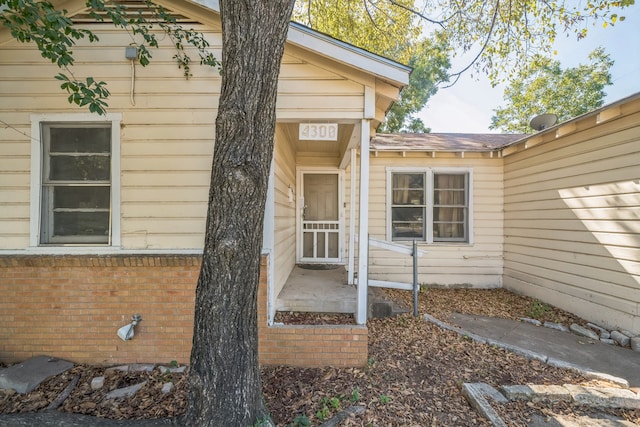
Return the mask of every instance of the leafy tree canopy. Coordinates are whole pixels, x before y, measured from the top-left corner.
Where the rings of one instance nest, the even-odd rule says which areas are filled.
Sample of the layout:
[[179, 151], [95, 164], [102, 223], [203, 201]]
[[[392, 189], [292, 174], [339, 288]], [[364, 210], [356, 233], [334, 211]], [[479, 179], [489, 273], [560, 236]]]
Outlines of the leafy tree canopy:
[[589, 54], [590, 64], [581, 64], [574, 68], [562, 69], [559, 61], [551, 61], [542, 57], [536, 57], [532, 64], [523, 70], [513, 79], [505, 90], [504, 96], [507, 106], [496, 108], [490, 128], [515, 133], [533, 133], [528, 123], [533, 116], [543, 113], [552, 113], [558, 116], [559, 121], [567, 120], [602, 106], [605, 95], [604, 88], [612, 83], [609, 70], [613, 62], [603, 48], [598, 48]]
[[[567, 0], [521, 0], [515, 1], [487, 0], [472, 0], [461, 2], [446, 0], [426, 0], [423, 10], [414, 10], [423, 20], [441, 31], [446, 37], [456, 54], [466, 54], [470, 59], [467, 66], [453, 74], [454, 78], [471, 68], [488, 75], [494, 84], [514, 77], [540, 56], [552, 57], [554, 40], [561, 35], [569, 36], [573, 32], [578, 39], [586, 37], [591, 25], [613, 26], [626, 18], [620, 14], [624, 8], [634, 5], [635, 0], [590, 0], [586, 2], [578, 2]], [[393, 4], [404, 8], [399, 1], [387, 0]]]
[[429, 132], [421, 120], [415, 116], [437, 90], [438, 84], [448, 79], [449, 59], [449, 48], [444, 38], [435, 36], [427, 39], [423, 36], [422, 20], [412, 11], [414, 4], [413, 0], [406, 0], [402, 2], [403, 7], [399, 7], [388, 1], [349, 0], [320, 1], [316, 0], [297, 0], [292, 19], [331, 36], [369, 51], [411, 66], [414, 70], [410, 78], [409, 86], [402, 92], [400, 98], [392, 107], [379, 130], [383, 132]]
[[[488, 75], [494, 84], [517, 77], [521, 70], [527, 70], [545, 58], [552, 57], [553, 42], [560, 35], [569, 35], [573, 32], [578, 39], [586, 37], [592, 24], [614, 25], [625, 18], [618, 13], [623, 9], [634, 4], [634, 0], [591, 0], [585, 4], [562, 0], [549, 1], [525, 0], [504, 2], [499, 0], [474, 0], [462, 2], [453, 2], [449, 0], [428, 0], [417, 2], [409, 0], [298, 0], [294, 10], [293, 19], [332, 36], [373, 52], [412, 66], [414, 70], [408, 87], [402, 92], [400, 100], [393, 106], [380, 130], [385, 132], [414, 131], [429, 131], [415, 114], [420, 111], [442, 83], [451, 81], [453, 85], [459, 76], [470, 70]], [[467, 65], [449, 75], [450, 57], [457, 55], [467, 58]]]
[[[0, 0], [0, 23], [8, 27], [15, 39], [24, 43], [34, 42], [44, 58], [54, 63], [63, 71], [54, 77], [61, 82], [61, 89], [69, 93], [68, 102], [80, 106], [87, 106], [90, 112], [105, 114], [107, 105], [106, 100], [110, 94], [105, 81], [98, 81], [91, 77], [80, 79], [73, 74], [72, 68], [74, 61], [72, 48], [78, 40], [86, 38], [91, 42], [99, 42], [99, 37], [89, 30], [77, 27], [67, 15], [67, 11], [58, 9], [48, 0]], [[176, 49], [175, 60], [179, 67], [183, 69], [186, 79], [190, 76], [191, 57], [184, 50], [185, 45], [190, 45], [198, 51], [201, 64], [220, 67], [220, 63], [207, 49], [209, 45], [200, 32], [185, 29], [177, 23], [175, 18], [165, 11], [163, 7], [146, 0], [146, 6], [152, 13], [152, 19], [147, 19], [139, 9], [134, 10], [117, 3], [111, 3], [107, 0], [87, 0], [86, 4], [91, 16], [99, 22], [107, 20], [112, 22], [114, 26], [125, 29], [142, 41], [137, 44], [139, 61], [142, 66], [149, 65], [152, 55], [149, 49], [158, 47], [158, 40], [154, 31], [158, 29], [169, 37]]]

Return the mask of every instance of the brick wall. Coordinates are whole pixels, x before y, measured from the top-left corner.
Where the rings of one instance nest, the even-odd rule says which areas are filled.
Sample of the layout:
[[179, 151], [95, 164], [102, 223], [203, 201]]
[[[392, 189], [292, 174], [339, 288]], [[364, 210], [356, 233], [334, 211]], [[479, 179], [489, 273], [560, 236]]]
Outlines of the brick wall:
[[[138, 362], [169, 362], [173, 359], [186, 364], [189, 359], [193, 322], [194, 297], [200, 263], [200, 256], [15, 256], [0, 258], [0, 358], [4, 361], [20, 361], [35, 355], [46, 354], [82, 363], [103, 364]], [[133, 314], [140, 314], [143, 320], [135, 329], [135, 339], [125, 342], [116, 336], [117, 329], [129, 323]]]
[[[195, 288], [200, 266], [200, 256], [130, 256], [44, 256], [0, 256], [0, 360], [7, 362], [21, 361], [36, 355], [46, 354], [76, 362], [105, 365], [138, 362], [168, 363], [173, 360], [188, 364], [191, 345]], [[264, 257], [258, 298], [259, 348], [261, 363], [300, 366], [363, 366], [367, 360], [367, 329], [363, 326], [267, 326], [267, 258]], [[135, 339], [125, 342], [116, 336], [117, 329], [129, 323], [133, 314], [140, 314], [143, 320], [135, 329]]]
[[333, 325], [309, 326], [280, 326], [264, 327], [267, 323], [267, 289], [266, 285], [267, 258], [263, 256], [260, 285], [258, 296], [259, 348], [259, 355], [261, 364], [270, 365], [283, 365], [307, 367], [336, 366], [348, 367], [366, 365], [368, 357], [368, 338], [366, 326], [356, 325], [337, 326]]

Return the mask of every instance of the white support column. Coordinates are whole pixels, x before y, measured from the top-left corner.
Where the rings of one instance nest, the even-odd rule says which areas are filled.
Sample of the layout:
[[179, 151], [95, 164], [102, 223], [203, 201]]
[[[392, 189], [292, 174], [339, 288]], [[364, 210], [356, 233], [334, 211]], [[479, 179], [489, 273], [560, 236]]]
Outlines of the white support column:
[[368, 273], [368, 215], [369, 211], [368, 207], [369, 195], [369, 167], [370, 125], [369, 120], [363, 119], [361, 127], [360, 164], [360, 174], [359, 183], [360, 187], [359, 198], [359, 224], [358, 279], [356, 320], [357, 324], [366, 324], [367, 319]]
[[272, 325], [275, 314], [275, 299], [273, 278], [274, 276], [274, 257], [275, 235], [275, 196], [274, 185], [275, 179], [274, 174], [275, 160], [272, 159], [270, 170], [264, 216], [262, 254], [268, 254], [269, 258], [267, 276], [267, 308], [268, 324]]
[[348, 285], [354, 285], [355, 267], [355, 232], [356, 228], [355, 225], [356, 191], [356, 172], [357, 150], [353, 147], [350, 151], [350, 158], [351, 156], [350, 165], [351, 168], [350, 173], [350, 199], [349, 222], [349, 243], [348, 266]]

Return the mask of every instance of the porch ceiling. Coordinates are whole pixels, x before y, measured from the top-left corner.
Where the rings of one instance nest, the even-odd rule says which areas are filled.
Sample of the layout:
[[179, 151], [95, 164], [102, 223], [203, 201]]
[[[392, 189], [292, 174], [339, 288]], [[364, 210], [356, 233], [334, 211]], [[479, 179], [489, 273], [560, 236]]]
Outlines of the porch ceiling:
[[293, 146], [296, 152], [331, 154], [342, 155], [348, 145], [354, 130], [354, 124], [348, 124], [342, 123], [338, 124], [338, 136], [337, 141], [327, 141], [299, 140], [299, 123], [280, 123], [279, 125], [283, 128], [286, 136]]

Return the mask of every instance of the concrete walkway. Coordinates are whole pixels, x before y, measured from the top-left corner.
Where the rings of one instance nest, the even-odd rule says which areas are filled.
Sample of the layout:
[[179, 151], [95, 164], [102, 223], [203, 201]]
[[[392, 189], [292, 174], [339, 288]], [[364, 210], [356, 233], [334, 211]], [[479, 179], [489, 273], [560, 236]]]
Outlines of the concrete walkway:
[[564, 332], [513, 320], [461, 314], [454, 314], [448, 319], [448, 323], [441, 322], [427, 315], [425, 319], [467, 335], [474, 339], [497, 345], [554, 366], [574, 368], [595, 376], [609, 376], [625, 380], [630, 388], [640, 388], [640, 353], [624, 348], [605, 344], [568, 332]]

